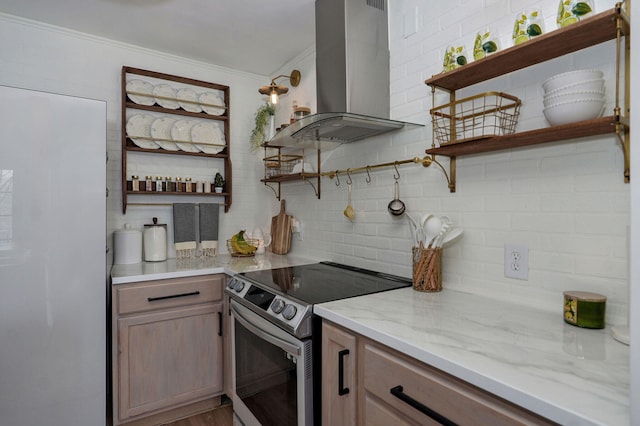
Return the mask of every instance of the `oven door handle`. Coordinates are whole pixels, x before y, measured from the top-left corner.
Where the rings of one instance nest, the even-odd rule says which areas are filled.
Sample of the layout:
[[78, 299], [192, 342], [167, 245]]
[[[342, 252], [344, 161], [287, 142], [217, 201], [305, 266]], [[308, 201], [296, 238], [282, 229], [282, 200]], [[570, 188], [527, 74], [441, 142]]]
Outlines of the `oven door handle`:
[[292, 355], [297, 356], [301, 355], [301, 349], [298, 347], [267, 332], [258, 327], [245, 318], [239, 310], [232, 304], [231, 306], [231, 310], [236, 320], [247, 329], [254, 334], [270, 343], [279, 347]]

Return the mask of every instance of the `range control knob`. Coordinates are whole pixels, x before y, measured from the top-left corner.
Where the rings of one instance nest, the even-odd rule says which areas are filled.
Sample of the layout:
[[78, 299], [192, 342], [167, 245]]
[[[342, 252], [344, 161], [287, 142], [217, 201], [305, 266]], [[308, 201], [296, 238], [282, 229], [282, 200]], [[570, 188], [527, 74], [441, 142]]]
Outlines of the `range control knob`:
[[274, 300], [271, 306], [271, 310], [272, 309], [274, 313], [278, 314], [281, 312], [282, 312], [286, 305], [284, 301], [281, 299], [278, 299]]
[[234, 285], [233, 288], [237, 293], [239, 293], [243, 290], [245, 283], [239, 280], [237, 280]]
[[234, 285], [236, 282], [237, 281], [236, 278], [231, 278], [227, 283], [226, 285], [227, 289], [233, 289]]
[[285, 319], [289, 320], [293, 319], [297, 312], [297, 310], [296, 306], [292, 305], [286, 305], [282, 314]]

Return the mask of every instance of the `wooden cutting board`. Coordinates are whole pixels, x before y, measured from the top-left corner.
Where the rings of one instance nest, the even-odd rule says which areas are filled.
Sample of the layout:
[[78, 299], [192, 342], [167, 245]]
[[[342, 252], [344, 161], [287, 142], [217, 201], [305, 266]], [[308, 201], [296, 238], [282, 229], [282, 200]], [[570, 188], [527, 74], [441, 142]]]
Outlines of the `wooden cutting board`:
[[285, 202], [284, 198], [281, 202], [281, 208], [279, 214], [276, 216], [272, 217], [271, 226], [271, 236], [272, 240], [270, 246], [271, 251], [275, 254], [286, 254], [290, 251], [292, 232], [292, 216], [285, 214]]

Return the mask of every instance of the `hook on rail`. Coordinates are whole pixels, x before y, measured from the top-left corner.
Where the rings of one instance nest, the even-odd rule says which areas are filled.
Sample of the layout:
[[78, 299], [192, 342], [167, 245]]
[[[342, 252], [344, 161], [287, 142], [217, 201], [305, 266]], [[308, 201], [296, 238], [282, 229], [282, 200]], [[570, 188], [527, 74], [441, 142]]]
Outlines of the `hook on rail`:
[[370, 166], [368, 164], [366, 167], [367, 178], [365, 179], [367, 184], [370, 184], [371, 182], [370, 170]]
[[397, 166], [397, 161], [395, 161], [393, 165], [395, 170], [394, 176], [393, 176], [396, 181], [398, 181], [400, 179], [400, 175]]
[[339, 170], [336, 170], [335, 173], [336, 180], [335, 184], [338, 188], [340, 185], [339, 174]]
[[352, 184], [352, 181], [350, 173], [350, 169], [348, 169], [346, 170], [347, 176], [347, 184], [350, 185]]

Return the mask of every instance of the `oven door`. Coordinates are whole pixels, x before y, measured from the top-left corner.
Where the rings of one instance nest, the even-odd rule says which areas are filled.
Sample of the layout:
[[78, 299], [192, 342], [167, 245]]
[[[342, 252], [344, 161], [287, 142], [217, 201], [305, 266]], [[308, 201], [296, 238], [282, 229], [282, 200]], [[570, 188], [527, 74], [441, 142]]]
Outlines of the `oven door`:
[[230, 305], [232, 317], [233, 405], [235, 414], [244, 425], [280, 425], [313, 425], [312, 368], [311, 339], [301, 341], [232, 299]]

